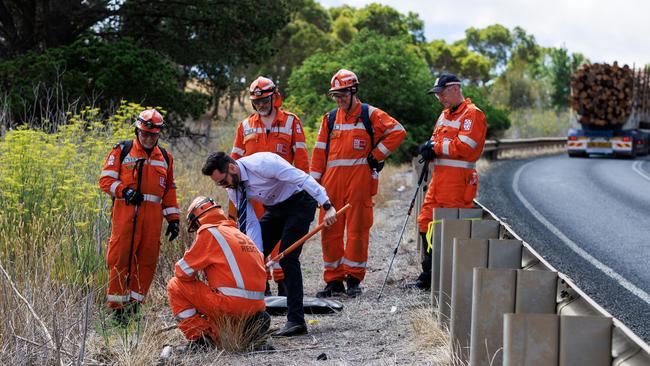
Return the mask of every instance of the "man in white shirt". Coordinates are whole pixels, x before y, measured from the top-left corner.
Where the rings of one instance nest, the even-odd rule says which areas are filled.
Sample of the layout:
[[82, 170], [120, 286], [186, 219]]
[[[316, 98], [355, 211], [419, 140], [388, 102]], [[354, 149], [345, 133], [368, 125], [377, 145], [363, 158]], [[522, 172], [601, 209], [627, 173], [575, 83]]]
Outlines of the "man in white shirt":
[[[331, 205], [326, 190], [307, 174], [291, 165], [278, 155], [270, 152], [260, 152], [241, 158], [236, 161], [223, 151], [209, 154], [202, 169], [203, 174], [209, 176], [218, 185], [227, 189], [229, 198], [238, 209], [238, 223], [240, 231], [256, 235], [255, 218], [248, 203], [249, 198], [260, 202], [265, 206], [265, 213], [259, 221], [263, 245], [263, 252], [265, 256], [269, 255], [275, 245], [281, 240], [280, 252], [287, 248], [307, 233], [318, 204], [325, 210], [324, 222], [327, 227], [336, 222], [336, 209]], [[286, 325], [273, 335], [287, 337], [308, 333], [304, 318], [302, 274], [299, 259], [302, 247], [299, 247], [279, 262], [285, 274], [288, 312]]]

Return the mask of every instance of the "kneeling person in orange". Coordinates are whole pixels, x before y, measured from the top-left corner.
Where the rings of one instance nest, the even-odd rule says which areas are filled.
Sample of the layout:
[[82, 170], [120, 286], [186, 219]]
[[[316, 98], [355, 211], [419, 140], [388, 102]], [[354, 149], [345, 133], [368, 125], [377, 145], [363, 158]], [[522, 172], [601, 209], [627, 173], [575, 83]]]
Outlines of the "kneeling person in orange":
[[[198, 346], [209, 347], [220, 341], [220, 331], [217, 320], [224, 317], [243, 318], [247, 317], [258, 319], [261, 323], [256, 330], [260, 336], [268, 330], [270, 323], [270, 317], [265, 311], [264, 294], [266, 275], [262, 254], [250, 239], [236, 228], [236, 224], [227, 218], [221, 208], [211, 198], [199, 196], [189, 205], [187, 219], [189, 232], [197, 232], [196, 237], [191, 247], [175, 265], [175, 276], [168, 283], [167, 289], [170, 306], [179, 328], [190, 342]], [[198, 271], [203, 271], [207, 280], [207, 285], [196, 277]]]
[[144, 300], [153, 279], [159, 254], [161, 229], [163, 217], [168, 221], [167, 233], [170, 241], [175, 239], [179, 232], [179, 215], [173, 171], [173, 156], [158, 144], [160, 132], [164, 125], [163, 117], [156, 109], [150, 109], [140, 113], [135, 124], [135, 139], [117, 143], [107, 157], [102, 170], [99, 182], [101, 189], [114, 199], [111, 222], [112, 226], [106, 258], [110, 276], [107, 294], [107, 304], [113, 311], [114, 319], [123, 324], [128, 322], [131, 314], [137, 313], [139, 306]]

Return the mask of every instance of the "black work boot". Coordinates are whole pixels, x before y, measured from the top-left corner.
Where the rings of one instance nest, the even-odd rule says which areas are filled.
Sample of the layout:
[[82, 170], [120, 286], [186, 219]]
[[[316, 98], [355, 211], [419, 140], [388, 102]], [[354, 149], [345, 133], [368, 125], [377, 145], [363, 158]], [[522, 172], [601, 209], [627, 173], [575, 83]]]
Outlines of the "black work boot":
[[290, 337], [299, 335], [303, 335], [308, 333], [307, 327], [305, 323], [298, 323], [287, 321], [283, 328], [273, 333], [272, 336], [277, 337]]
[[278, 280], [276, 282], [278, 290], [277, 292], [277, 296], [287, 296], [286, 285], [285, 285], [283, 280]]
[[270, 287], [268, 280], [266, 282], [265, 292], [264, 295], [267, 296], [272, 296], [271, 290]]
[[111, 318], [112, 322], [117, 326], [121, 327], [125, 327], [128, 325], [129, 321], [129, 314], [126, 308], [114, 308], [112, 309]]
[[338, 294], [342, 294], [346, 291], [342, 281], [330, 281], [332, 282], [328, 282], [326, 286], [323, 290], [316, 293], [316, 297], [319, 298], [324, 298], [331, 297]]
[[425, 280], [424, 277], [426, 277], [430, 278], [432, 274], [428, 273], [421, 273], [421, 275], [417, 278], [415, 282], [407, 283], [404, 287], [405, 289], [418, 290], [426, 291], [430, 291], [431, 287], [431, 283], [430, 280]]
[[361, 295], [362, 291], [360, 285], [360, 280], [352, 276], [348, 275], [346, 279], [347, 288], [346, 292], [348, 296], [348, 297], [355, 298], [360, 295]]

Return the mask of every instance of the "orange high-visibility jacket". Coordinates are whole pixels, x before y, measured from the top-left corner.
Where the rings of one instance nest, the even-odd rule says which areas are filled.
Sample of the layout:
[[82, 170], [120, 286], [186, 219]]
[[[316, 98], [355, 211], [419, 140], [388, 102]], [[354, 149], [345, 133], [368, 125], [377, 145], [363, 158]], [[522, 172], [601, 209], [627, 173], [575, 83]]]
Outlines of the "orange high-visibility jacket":
[[262, 255], [251, 240], [237, 229], [233, 222], [224, 218], [219, 223], [203, 225], [199, 228], [194, 242], [181, 259], [175, 264], [175, 276], [182, 281], [194, 281], [197, 272], [203, 270], [207, 278], [209, 287], [224, 295], [252, 300], [264, 301], [265, 282], [267, 277]]
[[328, 169], [341, 166], [367, 165], [367, 157], [370, 152], [377, 161], [385, 160], [393, 151], [397, 149], [406, 135], [406, 131], [399, 122], [380, 109], [369, 105], [369, 115], [374, 131], [375, 148], [371, 150], [370, 138], [364, 126], [361, 116], [362, 103], [360, 101], [351, 113], [347, 114], [340, 109], [337, 111], [336, 118], [330, 138], [329, 156], [325, 157], [325, 150], [327, 146], [329, 112], [324, 115], [313, 152], [310, 174], [319, 182]]
[[[169, 164], [165, 159], [159, 147], [155, 146], [149, 157], [136, 137], [132, 143], [132, 147], [128, 155], [120, 163], [121, 144], [116, 144], [106, 159], [99, 181], [101, 189], [116, 199], [114, 211], [122, 209], [124, 205], [122, 191], [128, 187], [137, 190], [137, 175], [134, 171], [135, 164], [138, 159], [145, 159], [143, 167], [140, 192], [144, 195], [144, 201], [149, 203], [146, 209], [150, 211], [151, 203], [160, 205], [161, 214], [165, 216], [166, 221], [179, 220], [179, 214], [173, 170], [173, 155], [168, 151]], [[130, 207], [129, 212], [134, 211]]]
[[473, 206], [473, 200], [476, 195], [478, 184], [478, 178], [475, 168], [476, 162], [481, 155], [485, 142], [487, 127], [485, 114], [473, 104], [467, 97], [453, 113], [448, 108], [443, 111], [437, 121], [431, 139], [435, 142], [434, 149], [436, 157], [433, 162], [432, 179], [426, 194], [422, 208], [418, 218], [419, 227], [421, 232], [427, 232], [428, 223], [432, 220], [432, 209], [438, 207], [468, 208]]
[[244, 156], [248, 156], [258, 152], [272, 152], [281, 156], [291, 164], [309, 174], [309, 163], [306, 143], [303, 128], [300, 120], [295, 114], [278, 109], [270, 130], [267, 135], [266, 129], [258, 113], [254, 113], [240, 123], [235, 136], [231, 153], [231, 157], [236, 160]]

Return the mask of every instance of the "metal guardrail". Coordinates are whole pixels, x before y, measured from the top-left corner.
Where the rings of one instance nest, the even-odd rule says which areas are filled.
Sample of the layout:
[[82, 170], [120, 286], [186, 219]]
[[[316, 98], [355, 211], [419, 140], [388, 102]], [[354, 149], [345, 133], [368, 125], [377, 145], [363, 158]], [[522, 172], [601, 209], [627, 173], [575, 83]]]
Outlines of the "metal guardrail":
[[564, 147], [567, 141], [566, 137], [542, 137], [540, 138], [512, 139], [490, 140], [486, 140], [484, 147], [482, 156], [491, 160], [496, 160], [500, 152], [511, 150], [517, 150], [550, 147]]

